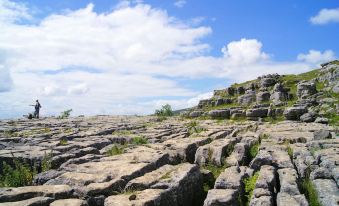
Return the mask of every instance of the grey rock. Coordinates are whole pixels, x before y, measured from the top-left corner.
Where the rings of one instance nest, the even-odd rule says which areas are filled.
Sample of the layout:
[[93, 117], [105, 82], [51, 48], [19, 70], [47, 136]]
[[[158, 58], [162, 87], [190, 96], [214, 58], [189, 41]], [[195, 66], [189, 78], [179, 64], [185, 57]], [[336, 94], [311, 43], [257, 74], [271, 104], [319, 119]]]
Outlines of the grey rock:
[[328, 124], [328, 122], [329, 122], [327, 118], [317, 117], [315, 121], [315, 123]]
[[283, 114], [287, 120], [299, 120], [301, 115], [305, 114], [307, 112], [307, 108], [303, 107], [299, 106], [301, 107], [292, 107], [286, 108]]
[[317, 179], [312, 181], [318, 194], [318, 198], [322, 206], [333, 206], [338, 204], [339, 200], [339, 191], [336, 184], [333, 180], [327, 179]]
[[301, 82], [297, 84], [297, 94], [298, 98], [303, 99], [304, 99], [316, 93], [317, 93], [316, 86], [313, 82]]
[[315, 140], [331, 139], [332, 137], [332, 136], [330, 132], [331, 131], [320, 129], [322, 130], [317, 130], [313, 132], [314, 137], [314, 141]]
[[228, 189], [211, 189], [213, 190], [209, 190], [206, 198], [204, 202], [204, 206], [228, 206], [226, 205], [233, 206], [239, 206], [238, 195], [237, 191], [236, 190]]
[[256, 99], [258, 103], [266, 102], [270, 100], [270, 96], [271, 96], [269, 92], [265, 91], [263, 92], [258, 92], [256, 96]]
[[246, 112], [246, 117], [267, 117], [268, 112], [268, 108], [256, 108], [254, 109], [248, 109]]
[[316, 113], [311, 112], [307, 112], [309, 113], [306, 113], [300, 116], [300, 121], [305, 122], [314, 122], [316, 117]]
[[256, 101], [256, 95], [255, 91], [245, 91], [247, 92], [243, 95], [238, 97], [238, 103], [242, 105], [248, 105]]
[[275, 85], [276, 81], [276, 79], [272, 78], [262, 78], [260, 81], [261, 88], [262, 87], [269, 87]]
[[195, 118], [200, 116], [204, 113], [201, 111], [194, 111], [190, 113], [189, 116], [193, 118]]
[[208, 112], [208, 115], [212, 117], [213, 118], [229, 118], [230, 116], [230, 111], [228, 110], [212, 110]]

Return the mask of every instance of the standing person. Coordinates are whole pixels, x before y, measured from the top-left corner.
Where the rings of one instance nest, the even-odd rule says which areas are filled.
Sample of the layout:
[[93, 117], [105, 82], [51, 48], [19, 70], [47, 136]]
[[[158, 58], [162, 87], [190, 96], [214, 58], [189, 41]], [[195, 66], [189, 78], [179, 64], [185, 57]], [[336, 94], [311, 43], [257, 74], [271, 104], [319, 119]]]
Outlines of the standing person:
[[39, 113], [41, 106], [38, 100], [36, 100], [36, 104], [34, 105], [30, 105], [33, 106], [34, 106], [35, 110], [34, 115], [34, 117], [39, 119]]

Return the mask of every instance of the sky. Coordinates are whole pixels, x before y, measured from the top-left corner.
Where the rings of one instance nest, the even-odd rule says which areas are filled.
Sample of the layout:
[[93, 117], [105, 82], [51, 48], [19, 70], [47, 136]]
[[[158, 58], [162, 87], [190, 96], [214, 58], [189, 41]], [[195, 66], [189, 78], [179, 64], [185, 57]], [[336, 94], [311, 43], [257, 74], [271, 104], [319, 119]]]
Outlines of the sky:
[[168, 102], [175, 110], [195, 106], [199, 100], [211, 97], [213, 90], [225, 88], [233, 83], [249, 80], [268, 73], [302, 73], [318, 67], [322, 63], [338, 58], [339, 50], [338, 38], [339, 28], [339, 2], [335, 0], [262, 0], [258, 1], [242, 0], [80, 0], [0, 0], [0, 119], [17, 118], [34, 111], [32, 105], [38, 98], [42, 106], [41, 116], [57, 115], [66, 109], [73, 109], [72, 115], [91, 115], [108, 114], [117, 115], [150, 114]]

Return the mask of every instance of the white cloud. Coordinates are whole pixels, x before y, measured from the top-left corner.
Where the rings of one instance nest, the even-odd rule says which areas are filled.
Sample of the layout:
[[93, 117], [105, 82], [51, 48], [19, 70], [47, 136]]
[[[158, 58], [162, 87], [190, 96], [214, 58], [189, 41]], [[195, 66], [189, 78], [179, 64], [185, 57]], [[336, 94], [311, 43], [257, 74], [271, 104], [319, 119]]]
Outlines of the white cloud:
[[306, 54], [300, 53], [297, 57], [298, 60], [313, 64], [318, 64], [330, 61], [335, 59], [335, 55], [333, 51], [331, 50], [326, 50], [323, 52], [315, 50], [308, 50], [310, 51]]
[[174, 4], [176, 7], [180, 8], [184, 7], [184, 6], [187, 2], [184, 0], [176, 0]]
[[226, 46], [222, 49], [224, 56], [229, 62], [230, 63], [236, 65], [249, 64], [268, 59], [268, 55], [261, 51], [262, 45], [262, 43], [255, 39], [246, 39], [244, 38], [239, 41], [235, 41], [231, 42]]
[[12, 80], [9, 72], [8, 69], [7, 69], [2, 65], [0, 65], [0, 93], [2, 92], [6, 92], [10, 90], [12, 86]]
[[[240, 81], [252, 79], [264, 73], [291, 73], [307, 71], [312, 65], [308, 62], [276, 62], [262, 50], [263, 44], [257, 39], [243, 39], [228, 43], [222, 50], [224, 56], [216, 57], [208, 55], [210, 46], [201, 40], [212, 32], [211, 28], [202, 26], [196, 26], [168, 15], [166, 11], [133, 1], [126, 1], [107, 13], [98, 13], [93, 11], [93, 3], [82, 9], [50, 15], [35, 24], [21, 24], [15, 23], [28, 16], [26, 6], [14, 18], [0, 18], [1, 29], [0, 36], [0, 50], [2, 54], [7, 54], [1, 59], [0, 78], [0, 91], [10, 91], [0, 93], [0, 117], [16, 114], [22, 114], [28, 112], [27, 103], [38, 98], [44, 106], [41, 114], [56, 114], [66, 109], [73, 108], [75, 114], [95, 115], [100, 113], [113, 114], [143, 114], [152, 112], [157, 105], [171, 99], [174, 108], [178, 109], [196, 105], [199, 100], [208, 96], [196, 96], [201, 92], [188, 89], [179, 84], [177, 78], [183, 79], [200, 78], [222, 78], [234, 81]], [[14, 105], [10, 109], [7, 105]]]
[[8, 22], [9, 23], [17, 21], [21, 19], [30, 19], [32, 18], [28, 11], [28, 9], [24, 4], [20, 3], [16, 3], [12, 1], [6, 0], [0, 0], [0, 26], [1, 24], [1, 23]]
[[339, 8], [334, 8], [336, 9], [324, 9], [320, 10], [318, 14], [317, 15], [310, 18], [310, 22], [313, 24], [321, 25], [331, 23], [338, 23], [339, 21]]

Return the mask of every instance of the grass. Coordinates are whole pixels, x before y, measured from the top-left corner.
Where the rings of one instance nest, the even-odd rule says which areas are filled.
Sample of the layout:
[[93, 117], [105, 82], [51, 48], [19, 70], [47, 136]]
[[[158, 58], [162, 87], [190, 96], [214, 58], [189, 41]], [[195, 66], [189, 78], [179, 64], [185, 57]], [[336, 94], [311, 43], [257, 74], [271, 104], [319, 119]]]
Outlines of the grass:
[[165, 174], [160, 177], [160, 179], [170, 179], [171, 177], [170, 173], [171, 175], [171, 171], [168, 172], [165, 173]]
[[215, 179], [228, 167], [230, 166], [226, 164], [225, 164], [222, 166], [218, 166], [208, 163], [210, 164], [207, 164], [203, 166], [201, 166], [205, 169], [210, 171], [210, 173], [211, 171]]
[[67, 145], [68, 143], [67, 139], [64, 139], [64, 138], [60, 140], [59, 144], [62, 145]]
[[113, 145], [111, 148], [106, 151], [106, 154], [109, 156], [113, 156], [121, 154], [123, 154], [125, 151], [126, 146], [124, 145]]
[[291, 160], [293, 160], [293, 150], [289, 143], [287, 145], [287, 152]]
[[11, 166], [5, 162], [3, 162], [3, 175], [0, 176], [0, 187], [17, 187], [31, 185], [34, 177], [37, 174], [36, 167], [31, 168], [28, 164], [24, 163], [22, 163], [18, 160], [14, 158], [14, 167]]
[[245, 193], [242, 201], [241, 202], [245, 205], [249, 205], [249, 203], [253, 194], [253, 190], [255, 189], [255, 185], [257, 180], [259, 176], [259, 172], [256, 172], [254, 175], [248, 178], [244, 179], [245, 191]]
[[149, 144], [148, 143], [148, 141], [145, 137], [141, 136], [135, 136], [137, 137], [133, 137], [132, 142], [132, 144], [137, 145]]
[[188, 130], [189, 136], [191, 136], [191, 135], [200, 133], [204, 131], [206, 131], [206, 129], [200, 126], [197, 121], [190, 121], [190, 122], [186, 124], [186, 126]]
[[129, 135], [134, 134], [129, 130], [117, 130], [113, 132], [112, 135], [121, 136]]
[[52, 167], [52, 150], [51, 152], [47, 154], [48, 153], [45, 153], [43, 158], [41, 162], [41, 171], [44, 172], [50, 170]]
[[305, 178], [301, 180], [300, 188], [302, 195], [303, 193], [308, 201], [309, 205], [310, 206], [321, 206], [318, 199], [318, 194], [312, 182], [309, 177], [310, 175], [311, 170], [309, 166], [306, 170]]
[[251, 160], [256, 157], [257, 153], [258, 154], [260, 143], [258, 142], [256, 143], [250, 147], [249, 153], [250, 157]]

